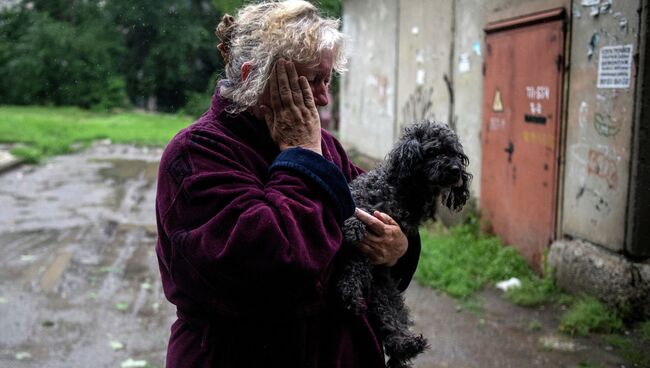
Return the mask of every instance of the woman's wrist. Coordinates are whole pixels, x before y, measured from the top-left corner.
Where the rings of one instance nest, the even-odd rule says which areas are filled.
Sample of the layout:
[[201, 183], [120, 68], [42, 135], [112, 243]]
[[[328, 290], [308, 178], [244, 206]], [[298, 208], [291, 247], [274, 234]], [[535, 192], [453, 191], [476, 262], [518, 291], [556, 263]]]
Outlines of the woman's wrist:
[[322, 156], [322, 152], [320, 144], [316, 145], [315, 144], [307, 145], [296, 145], [280, 144], [278, 148], [282, 151], [284, 151], [291, 148], [300, 148], [309, 150], [314, 152]]

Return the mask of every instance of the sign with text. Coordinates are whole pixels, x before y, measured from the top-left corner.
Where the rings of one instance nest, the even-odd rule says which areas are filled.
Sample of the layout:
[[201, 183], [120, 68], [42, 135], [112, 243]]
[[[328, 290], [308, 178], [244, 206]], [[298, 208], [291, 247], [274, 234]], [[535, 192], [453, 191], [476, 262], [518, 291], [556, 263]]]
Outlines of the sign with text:
[[610, 46], [602, 47], [600, 51], [597, 86], [599, 88], [629, 88], [631, 79], [632, 53], [633, 45]]

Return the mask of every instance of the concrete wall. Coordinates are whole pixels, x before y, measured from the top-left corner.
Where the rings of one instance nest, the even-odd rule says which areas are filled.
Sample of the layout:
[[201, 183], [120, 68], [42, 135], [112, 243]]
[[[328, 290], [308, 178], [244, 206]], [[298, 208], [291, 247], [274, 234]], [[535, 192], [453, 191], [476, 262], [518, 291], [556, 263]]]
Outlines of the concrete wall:
[[447, 122], [449, 114], [449, 91], [444, 77], [450, 78], [450, 56], [453, 40], [451, 15], [453, 2], [449, 0], [401, 0], [399, 4], [398, 77], [398, 92], [397, 96], [398, 114], [398, 130], [404, 126], [425, 119]]
[[349, 61], [348, 70], [342, 77], [340, 138], [343, 144], [373, 158], [382, 158], [392, 146], [394, 139], [396, 116], [395, 110], [397, 83], [396, 79], [398, 23], [398, 0], [361, 0], [357, 1], [345, 1], [344, 6], [343, 27], [344, 33], [350, 37], [348, 44]]
[[472, 193], [477, 199], [480, 192], [481, 144], [480, 136], [482, 116], [483, 76], [482, 71], [484, 47], [484, 35], [482, 22], [477, 22], [477, 19], [482, 19], [484, 12], [483, 3], [472, 0], [456, 0], [456, 6], [453, 71], [454, 111], [455, 127], [462, 141], [466, 153], [470, 159], [469, 171], [475, 176], [471, 186]]
[[594, 8], [583, 6], [576, 2], [573, 7], [571, 60], [566, 145], [566, 163], [562, 227], [564, 233], [619, 251], [624, 248], [626, 213], [630, 166], [630, 150], [634, 110], [636, 64], [632, 68], [632, 80], [627, 88], [597, 88], [597, 82], [600, 50], [605, 46], [632, 45], [634, 54], [639, 51], [637, 42], [639, 19], [637, 11], [639, 0], [613, 1], [610, 9], [601, 8], [598, 15], [590, 14]]

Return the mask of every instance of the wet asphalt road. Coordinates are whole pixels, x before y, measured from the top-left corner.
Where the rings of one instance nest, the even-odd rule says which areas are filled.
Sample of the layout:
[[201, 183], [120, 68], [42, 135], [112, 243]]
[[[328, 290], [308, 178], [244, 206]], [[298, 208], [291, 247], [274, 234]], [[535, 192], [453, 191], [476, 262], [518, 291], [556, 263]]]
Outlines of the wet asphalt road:
[[119, 367], [126, 360], [145, 361], [154, 367], [163, 367], [169, 327], [174, 319], [174, 311], [162, 293], [154, 250], [156, 232], [154, 210], [155, 180], [160, 150], [98, 144], [84, 153], [55, 157], [40, 166], [22, 166], [0, 175], [0, 360], [0, 367]]
[[[0, 367], [119, 367], [130, 359], [132, 366], [147, 363], [149, 367], [163, 367], [169, 327], [175, 318], [174, 310], [162, 293], [154, 250], [156, 233], [154, 212], [155, 180], [160, 150], [99, 143], [83, 153], [56, 157], [39, 166], [25, 165], [0, 175]], [[586, 362], [599, 367], [622, 367], [622, 361], [600, 342], [593, 339], [569, 339], [556, 334], [559, 311], [521, 308], [508, 303], [489, 290], [481, 294], [482, 312], [470, 312], [448, 297], [413, 283], [406, 294], [416, 322], [416, 329], [428, 337], [432, 348], [414, 362], [417, 367], [577, 367]], [[539, 321], [539, 329], [530, 331], [532, 321]]]

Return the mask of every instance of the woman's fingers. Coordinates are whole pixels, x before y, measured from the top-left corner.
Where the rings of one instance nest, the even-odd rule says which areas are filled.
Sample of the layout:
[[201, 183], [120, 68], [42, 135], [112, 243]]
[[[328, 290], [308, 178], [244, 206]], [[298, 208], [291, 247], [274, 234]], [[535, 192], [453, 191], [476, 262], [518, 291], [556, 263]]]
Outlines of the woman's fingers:
[[373, 216], [377, 218], [386, 224], [391, 225], [398, 225], [398, 223], [391, 217], [387, 214], [379, 211], [373, 211]]
[[292, 92], [293, 102], [299, 108], [304, 106], [305, 104], [303, 99], [303, 95], [301, 87], [299, 81], [299, 77], [295, 68], [295, 64], [292, 62], [288, 62], [286, 66], [287, 74], [291, 91]]
[[385, 227], [383, 222], [375, 217], [372, 216], [366, 212], [362, 210], [357, 208], [355, 211], [355, 216], [367, 226], [370, 231], [377, 235], [383, 235], [385, 231]]
[[294, 105], [294, 101], [293, 94], [287, 73], [287, 62], [283, 59], [279, 59], [276, 64], [276, 71], [279, 95], [283, 106], [288, 107]]
[[271, 105], [272, 110], [276, 111], [280, 111], [282, 108], [282, 104], [279, 93], [278, 89], [277, 72], [278, 62], [274, 66], [272, 71], [269, 77], [269, 90]]
[[304, 101], [304, 103], [307, 108], [315, 110], [316, 108], [315, 102], [310, 85], [306, 77], [302, 76], [299, 79], [299, 84], [302, 92], [302, 96]]

